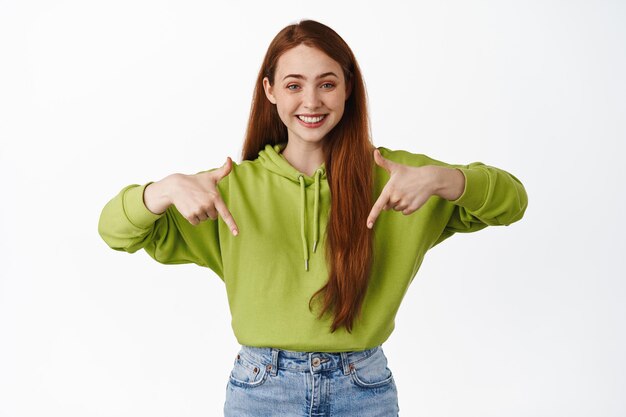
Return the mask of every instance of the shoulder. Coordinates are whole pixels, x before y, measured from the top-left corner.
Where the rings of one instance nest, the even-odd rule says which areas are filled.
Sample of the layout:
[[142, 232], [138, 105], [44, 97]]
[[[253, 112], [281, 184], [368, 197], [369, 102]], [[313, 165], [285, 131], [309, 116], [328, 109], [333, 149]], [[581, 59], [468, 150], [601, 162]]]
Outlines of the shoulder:
[[267, 170], [264, 168], [260, 160], [257, 158], [253, 160], [244, 160], [239, 163], [235, 163], [233, 160], [233, 172], [238, 176], [244, 177], [245, 176], [251, 176], [258, 177], [258, 175], [266, 173]]
[[[251, 172], [255, 172], [261, 168], [259, 161], [256, 159], [254, 160], [244, 160], [238, 163], [232, 160], [232, 166], [229, 175], [225, 176], [224, 179], [231, 175], [244, 175]], [[215, 167], [203, 170], [196, 173], [197, 174], [214, 171], [221, 168], [221, 167]]]
[[428, 165], [446, 165], [446, 164], [422, 153], [416, 153], [398, 149], [392, 149], [380, 146], [376, 148], [378, 149], [383, 157], [394, 162], [416, 167]]

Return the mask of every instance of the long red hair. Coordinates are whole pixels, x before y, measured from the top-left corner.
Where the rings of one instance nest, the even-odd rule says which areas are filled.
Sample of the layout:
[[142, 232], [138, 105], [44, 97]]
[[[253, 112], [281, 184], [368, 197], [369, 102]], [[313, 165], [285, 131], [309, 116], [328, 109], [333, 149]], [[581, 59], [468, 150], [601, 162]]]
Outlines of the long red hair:
[[267, 51], [257, 78], [245, 140], [242, 151], [242, 160], [254, 160], [267, 143], [273, 145], [287, 141], [288, 133], [278, 114], [276, 107], [266, 98], [263, 87], [263, 78], [268, 77], [270, 84], [274, 86], [274, 77], [280, 55], [301, 44], [317, 48], [341, 65], [350, 94], [345, 103], [344, 113], [341, 120], [327, 135], [323, 143], [326, 173], [332, 198], [329, 219], [326, 231], [326, 257], [329, 273], [328, 282], [313, 294], [309, 302], [309, 311], [314, 297], [323, 296], [319, 319], [328, 311], [334, 311], [331, 333], [342, 325], [351, 333], [354, 321], [360, 317], [361, 308], [368, 286], [373, 248], [372, 231], [366, 227], [367, 217], [373, 204], [372, 198], [373, 146], [370, 132], [365, 85], [355, 56], [345, 41], [331, 28], [312, 20], [304, 20], [281, 29], [272, 41]]

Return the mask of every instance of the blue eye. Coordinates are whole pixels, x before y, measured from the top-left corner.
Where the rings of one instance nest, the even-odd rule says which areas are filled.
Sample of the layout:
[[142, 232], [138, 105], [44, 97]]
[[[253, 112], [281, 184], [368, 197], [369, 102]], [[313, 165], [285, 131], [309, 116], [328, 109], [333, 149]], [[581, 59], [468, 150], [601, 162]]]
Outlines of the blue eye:
[[334, 88], [334, 84], [330, 83], [325, 83], [324, 85], [323, 83], [323, 87], [325, 85], [329, 85], [331, 89], [333, 86]]
[[295, 90], [289, 87], [297, 87], [299, 86], [295, 84], [291, 84], [292, 85], [288, 85], [286, 88], [290, 90]]

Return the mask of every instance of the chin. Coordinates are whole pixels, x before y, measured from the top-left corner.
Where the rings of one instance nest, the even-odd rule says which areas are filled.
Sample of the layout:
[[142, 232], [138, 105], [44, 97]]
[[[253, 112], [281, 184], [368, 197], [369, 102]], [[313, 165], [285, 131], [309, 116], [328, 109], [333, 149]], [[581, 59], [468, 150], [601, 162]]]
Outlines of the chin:
[[300, 138], [300, 141], [311, 144], [317, 144], [323, 142], [324, 138]]

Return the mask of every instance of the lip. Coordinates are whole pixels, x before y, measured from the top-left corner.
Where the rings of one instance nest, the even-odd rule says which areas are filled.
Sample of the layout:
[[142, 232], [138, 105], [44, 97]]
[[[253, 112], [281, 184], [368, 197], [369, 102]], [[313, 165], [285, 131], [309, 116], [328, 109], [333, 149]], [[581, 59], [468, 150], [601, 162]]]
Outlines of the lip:
[[[295, 117], [299, 123], [303, 126], [307, 128], [317, 128], [323, 125], [328, 118], [327, 115], [323, 115], [325, 116], [323, 119], [316, 123], [307, 123], [303, 121], [297, 116], [295, 116]], [[316, 117], [316, 116], [302, 115], [300, 116]], [[322, 114], [318, 115], [317, 116], [322, 116]]]
[[313, 117], [317, 117], [326, 115], [328, 114], [299, 114], [296, 116]]

